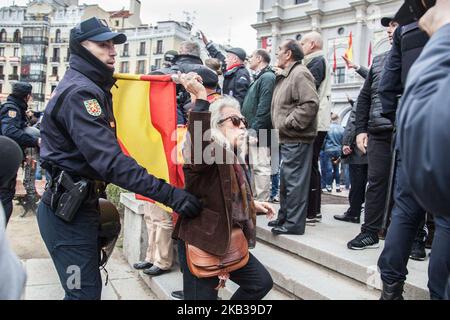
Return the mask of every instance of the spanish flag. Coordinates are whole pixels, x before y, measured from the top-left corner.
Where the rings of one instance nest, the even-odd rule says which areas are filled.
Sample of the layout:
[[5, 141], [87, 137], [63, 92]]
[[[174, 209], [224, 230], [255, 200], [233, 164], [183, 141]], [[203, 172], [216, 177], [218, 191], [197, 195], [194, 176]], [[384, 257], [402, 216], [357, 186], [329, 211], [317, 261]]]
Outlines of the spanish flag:
[[[350, 32], [349, 41], [348, 49], [347, 49], [345, 53], [345, 57], [350, 61], [353, 62], [353, 41], [352, 32]], [[348, 63], [347, 66], [348, 68]]]
[[[116, 85], [112, 90], [114, 114], [116, 122], [118, 140], [125, 154], [133, 158], [151, 174], [177, 187], [184, 187], [184, 177], [181, 164], [179, 164], [179, 155], [180, 133], [177, 127], [176, 92], [176, 86], [169, 75], [165, 76], [149, 76], [122, 74], [115, 75], [117, 80]], [[152, 201], [138, 195], [138, 199]]]

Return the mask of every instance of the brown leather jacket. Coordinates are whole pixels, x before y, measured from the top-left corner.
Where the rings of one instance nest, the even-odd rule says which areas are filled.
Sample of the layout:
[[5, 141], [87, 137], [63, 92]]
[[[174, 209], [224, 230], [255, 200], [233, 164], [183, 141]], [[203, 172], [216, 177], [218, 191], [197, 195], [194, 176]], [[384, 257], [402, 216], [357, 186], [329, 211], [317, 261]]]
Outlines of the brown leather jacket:
[[[227, 252], [230, 242], [232, 227], [232, 195], [231, 174], [235, 174], [233, 166], [228, 164], [217, 164], [226, 162], [215, 159], [214, 164], [205, 164], [203, 159], [201, 164], [195, 164], [185, 165], [184, 169], [186, 184], [186, 190], [199, 198], [203, 204], [203, 209], [201, 213], [198, 217], [191, 219], [180, 217], [177, 223], [173, 234], [175, 239], [181, 239], [199, 248], [212, 254], [221, 256]], [[190, 137], [195, 137], [194, 132], [194, 122], [202, 122], [202, 137], [210, 128], [210, 122], [211, 114], [208, 112], [198, 112], [194, 110], [190, 112], [188, 127]], [[249, 217], [244, 224], [243, 231], [249, 243], [250, 248], [254, 247], [256, 242], [256, 214], [252, 217]], [[188, 146], [192, 154], [188, 156], [192, 164], [194, 161], [194, 151], [197, 147], [204, 153], [206, 148], [213, 150], [210, 145], [215, 143], [206, 138], [201, 147], [195, 145], [197, 141], [192, 138], [192, 143]], [[225, 155], [225, 148], [217, 147], [223, 149]], [[202, 100], [203, 103], [210, 104]]]
[[307, 68], [298, 61], [286, 69], [278, 76], [273, 96], [271, 109], [272, 115], [272, 122], [275, 129], [279, 130], [280, 142], [284, 144], [294, 144], [301, 143], [312, 144], [317, 134], [317, 116], [319, 108], [319, 98], [313, 76]]

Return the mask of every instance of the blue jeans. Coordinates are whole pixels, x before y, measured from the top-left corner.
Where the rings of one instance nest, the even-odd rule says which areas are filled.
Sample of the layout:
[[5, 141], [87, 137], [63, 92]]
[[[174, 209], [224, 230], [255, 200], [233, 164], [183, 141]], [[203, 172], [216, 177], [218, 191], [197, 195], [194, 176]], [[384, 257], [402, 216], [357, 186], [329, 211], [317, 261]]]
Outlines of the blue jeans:
[[325, 151], [324, 153], [325, 163], [326, 167], [327, 165], [327, 173], [325, 183], [326, 181], [326, 186], [327, 188], [332, 187], [333, 183], [333, 181], [336, 181], [336, 185], [339, 186], [340, 184], [340, 172], [339, 168], [340, 164], [334, 164], [332, 160], [334, 158], [338, 158], [342, 155], [340, 151]]
[[321, 181], [321, 188], [324, 189], [325, 189], [327, 185], [326, 181], [327, 177], [329, 174], [330, 167], [328, 164], [328, 160], [329, 160], [326, 156], [324, 151], [321, 151], [320, 154], [320, 161]]
[[271, 178], [272, 183], [271, 192], [270, 198], [273, 199], [278, 196], [279, 196], [280, 184], [280, 174], [278, 173], [279, 174], [272, 175]]

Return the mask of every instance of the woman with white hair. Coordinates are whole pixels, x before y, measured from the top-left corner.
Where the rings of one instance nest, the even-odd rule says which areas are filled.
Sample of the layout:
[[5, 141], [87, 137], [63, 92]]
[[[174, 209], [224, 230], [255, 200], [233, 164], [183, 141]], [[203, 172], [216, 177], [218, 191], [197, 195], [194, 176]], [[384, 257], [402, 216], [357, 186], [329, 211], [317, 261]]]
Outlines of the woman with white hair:
[[271, 290], [273, 283], [271, 276], [261, 263], [253, 255], [247, 254], [248, 262], [236, 270], [214, 277], [200, 277], [193, 268], [188, 245], [200, 249], [205, 255], [224, 258], [234, 245], [236, 231], [243, 234], [242, 238], [250, 249], [256, 244], [256, 212], [266, 213], [270, 220], [275, 213], [268, 203], [254, 202], [250, 186], [248, 168], [245, 164], [242, 157], [247, 135], [246, 122], [241, 113], [238, 101], [230, 97], [224, 97], [211, 104], [207, 101], [207, 95], [199, 76], [193, 73], [181, 76], [181, 83], [193, 97], [196, 105], [190, 113], [188, 127], [189, 137], [185, 154], [186, 164], [184, 168], [186, 184], [186, 190], [197, 196], [202, 201], [203, 209], [200, 215], [193, 219], [180, 218], [176, 225], [174, 234], [179, 240], [180, 262], [183, 272], [184, 300], [217, 300], [218, 290], [228, 278], [240, 286], [231, 300], [260, 300]]

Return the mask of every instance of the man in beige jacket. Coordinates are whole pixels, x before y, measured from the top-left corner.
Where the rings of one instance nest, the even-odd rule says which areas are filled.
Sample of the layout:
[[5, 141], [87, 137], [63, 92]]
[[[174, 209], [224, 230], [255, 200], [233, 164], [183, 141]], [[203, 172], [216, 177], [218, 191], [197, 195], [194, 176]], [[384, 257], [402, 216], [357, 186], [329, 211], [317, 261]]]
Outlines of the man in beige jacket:
[[302, 48], [305, 55], [303, 62], [315, 79], [315, 85], [319, 95], [318, 130], [318, 134], [314, 142], [314, 147], [312, 165], [311, 183], [310, 190], [307, 223], [309, 225], [315, 225], [315, 223], [321, 221], [321, 174], [319, 170], [319, 158], [321, 149], [330, 127], [331, 119], [331, 73], [330, 68], [323, 51], [323, 39], [320, 33], [316, 32], [312, 32], [303, 36], [300, 42]]
[[280, 193], [281, 207], [277, 219], [268, 225], [273, 226], [272, 232], [277, 235], [284, 234], [293, 234], [302, 235], [305, 231], [310, 184], [313, 149], [313, 144], [317, 134], [317, 116], [319, 108], [319, 101], [314, 78], [310, 72], [301, 62], [304, 57], [302, 49], [295, 40], [285, 40], [279, 48], [278, 53], [278, 67], [283, 70], [278, 76], [272, 102], [272, 120], [274, 128], [279, 131], [282, 161], [280, 179]]

